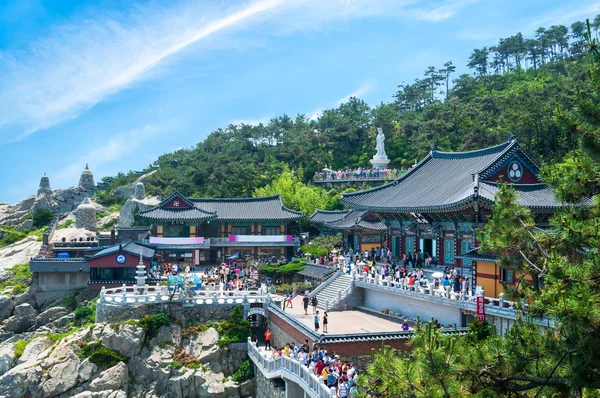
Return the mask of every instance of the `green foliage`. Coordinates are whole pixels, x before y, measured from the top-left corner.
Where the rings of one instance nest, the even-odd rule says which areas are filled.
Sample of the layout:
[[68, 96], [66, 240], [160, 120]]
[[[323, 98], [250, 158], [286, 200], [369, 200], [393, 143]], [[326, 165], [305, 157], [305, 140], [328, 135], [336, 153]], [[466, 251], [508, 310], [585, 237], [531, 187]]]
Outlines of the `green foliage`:
[[312, 186], [305, 185], [302, 180], [302, 176], [298, 176], [299, 173], [293, 173], [285, 167], [283, 173], [273, 182], [265, 187], [256, 189], [253, 196], [257, 197], [268, 196], [277, 194], [281, 195], [284, 205], [292, 209], [301, 211], [308, 216], [318, 209], [332, 210], [337, 208], [339, 195], [336, 191], [328, 192], [321, 188]]
[[253, 366], [250, 361], [251, 360], [247, 360], [242, 363], [236, 371], [231, 377], [231, 380], [240, 383], [253, 378], [254, 376], [254, 371]]
[[162, 313], [151, 314], [143, 316], [139, 321], [139, 326], [145, 331], [145, 335], [147, 339], [153, 338], [157, 335], [158, 331], [161, 326], [166, 326], [170, 325], [170, 321], [168, 316], [164, 313], [160, 312]]
[[299, 293], [306, 291], [306, 290], [311, 291], [314, 286], [309, 283], [299, 282], [301, 283], [288, 283], [280, 284], [276, 285], [276, 292], [279, 294], [287, 295], [291, 293], [295, 290]]
[[121, 362], [127, 362], [129, 358], [125, 357], [114, 350], [106, 347], [101, 344], [101, 342], [95, 342], [84, 345], [76, 354], [81, 358], [87, 358], [102, 369], [107, 369]]
[[231, 343], [246, 342], [251, 335], [251, 329], [250, 322], [243, 318], [242, 307], [240, 306], [235, 306], [231, 312], [229, 320], [221, 322], [218, 331], [219, 335], [218, 346], [223, 347]]
[[14, 343], [14, 350], [13, 361], [15, 361], [21, 357], [26, 347], [31, 341], [32, 340], [19, 340]]
[[11, 268], [5, 269], [13, 275], [9, 279], [1, 283], [0, 284], [0, 289], [4, 289], [12, 285], [12, 291], [13, 295], [16, 295], [22, 293], [30, 286], [31, 286], [33, 273], [31, 272], [29, 266], [29, 262], [24, 264], [17, 264]]
[[74, 311], [74, 319], [76, 322], [83, 323], [81, 322], [90, 323], [94, 323], [95, 321], [95, 315], [96, 311], [95, 306], [94, 304], [93, 307], [89, 306], [82, 306], [78, 308]]
[[38, 228], [48, 226], [54, 217], [54, 215], [50, 210], [44, 209], [37, 209], [33, 215], [33, 226], [34, 228]]
[[76, 294], [73, 294], [69, 296], [64, 298], [63, 297], [62, 303], [64, 307], [74, 312], [77, 307]]
[[0, 241], [0, 248], [2, 248], [17, 242], [27, 237], [27, 234], [11, 229], [2, 228], [0, 231], [0, 235], [5, 235]]
[[283, 264], [278, 263], [276, 264], [267, 264], [260, 266], [259, 271], [260, 275], [276, 278], [281, 277], [284, 281], [286, 276], [288, 276], [303, 270], [305, 267], [305, 263], [303, 259], [295, 259], [290, 262]]
[[318, 256], [328, 255], [333, 249], [337, 247], [341, 247], [343, 242], [343, 237], [340, 233], [332, 235], [322, 235], [315, 238], [311, 240], [309, 244], [304, 246], [301, 248], [303, 252], [311, 254]]
[[70, 219], [68, 220], [67, 220], [56, 228], [57, 230], [69, 228], [75, 221], [71, 219]]

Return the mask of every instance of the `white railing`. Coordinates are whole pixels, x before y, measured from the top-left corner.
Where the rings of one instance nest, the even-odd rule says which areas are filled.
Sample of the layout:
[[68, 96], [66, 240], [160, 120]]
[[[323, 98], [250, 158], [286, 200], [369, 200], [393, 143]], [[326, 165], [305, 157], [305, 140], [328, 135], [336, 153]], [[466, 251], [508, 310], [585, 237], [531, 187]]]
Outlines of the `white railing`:
[[323, 383], [322, 379], [311, 372], [306, 366], [295, 360], [284, 356], [273, 359], [269, 358], [262, 354], [249, 338], [248, 341], [248, 355], [256, 366], [266, 378], [282, 377], [297, 383], [311, 398], [332, 398], [336, 396], [330, 393], [329, 388]]
[[217, 304], [238, 304], [262, 302], [267, 301], [267, 294], [258, 290], [230, 291], [197, 290], [177, 289], [173, 290], [166, 286], [147, 286], [125, 285], [119, 287], [107, 289], [103, 286], [100, 295], [99, 302], [120, 305], [128, 305], [151, 304], [175, 302], [179, 302], [186, 306], [206, 305]]
[[335, 306], [339, 303], [343, 302], [343, 300], [347, 298], [353, 291], [353, 281], [347, 288], [342, 291], [338, 290], [336, 298], [334, 300], [330, 300], [326, 301], [325, 305], [325, 309], [326, 311], [335, 310]]

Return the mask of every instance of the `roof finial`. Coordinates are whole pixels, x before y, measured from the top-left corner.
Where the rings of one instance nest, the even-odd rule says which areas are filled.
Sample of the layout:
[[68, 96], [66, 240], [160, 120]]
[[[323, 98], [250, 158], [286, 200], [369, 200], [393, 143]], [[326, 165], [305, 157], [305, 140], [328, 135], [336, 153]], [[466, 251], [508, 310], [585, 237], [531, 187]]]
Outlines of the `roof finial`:
[[45, 171], [43, 175], [46, 176], [46, 172]]
[[508, 139], [508, 142], [511, 142], [516, 141], [516, 136], [511, 132]]
[[86, 163], [85, 169], [88, 170], [89, 170], [88, 163]]

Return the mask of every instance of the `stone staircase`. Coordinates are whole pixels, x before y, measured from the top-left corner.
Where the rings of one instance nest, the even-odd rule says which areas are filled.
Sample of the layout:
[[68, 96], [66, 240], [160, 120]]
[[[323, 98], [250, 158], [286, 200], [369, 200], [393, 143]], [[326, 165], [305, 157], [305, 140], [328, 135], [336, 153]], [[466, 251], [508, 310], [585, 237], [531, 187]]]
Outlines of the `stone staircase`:
[[[325, 287], [317, 292], [316, 294], [318, 301], [318, 308], [322, 309], [333, 310], [339, 309], [342, 303], [338, 302], [338, 292], [342, 291], [342, 302], [344, 297], [343, 296], [352, 283], [352, 277], [343, 273], [338, 276], [333, 276], [334, 279]], [[330, 304], [328, 308], [326, 307], [328, 300]]]

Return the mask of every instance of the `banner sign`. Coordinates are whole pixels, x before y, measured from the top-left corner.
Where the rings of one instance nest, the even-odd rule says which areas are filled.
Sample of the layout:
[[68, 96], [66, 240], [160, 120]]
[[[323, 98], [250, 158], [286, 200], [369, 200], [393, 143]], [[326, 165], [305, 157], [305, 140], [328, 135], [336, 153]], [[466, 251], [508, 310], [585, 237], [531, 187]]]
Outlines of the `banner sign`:
[[478, 296], [477, 295], [476, 300], [477, 318], [478, 322], [482, 322], [485, 318], [485, 300], [484, 296]]

